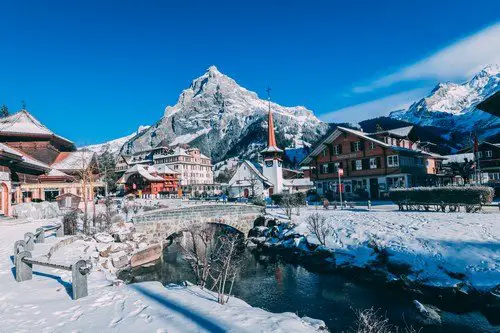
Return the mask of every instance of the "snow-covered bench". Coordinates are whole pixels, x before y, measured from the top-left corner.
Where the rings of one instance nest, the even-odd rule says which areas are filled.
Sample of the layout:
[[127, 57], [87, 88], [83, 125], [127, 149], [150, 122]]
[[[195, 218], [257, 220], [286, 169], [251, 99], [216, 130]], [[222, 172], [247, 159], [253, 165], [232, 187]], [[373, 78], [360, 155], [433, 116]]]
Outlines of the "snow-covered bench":
[[24, 234], [24, 239], [16, 241], [14, 245], [14, 253], [15, 275], [16, 281], [20, 282], [32, 279], [33, 265], [44, 266], [73, 272], [72, 273], [72, 298], [75, 300], [84, 297], [88, 295], [87, 282], [87, 276], [90, 271], [91, 267], [85, 260], [78, 260], [74, 263], [69, 265], [51, 262], [49, 260], [49, 256], [44, 256], [33, 258], [31, 252], [34, 248], [35, 243], [44, 243], [45, 237], [45, 232], [50, 231], [56, 231], [56, 237], [64, 236], [63, 224], [58, 225], [38, 228], [35, 233], [28, 232]]
[[73, 300], [79, 299], [88, 295], [88, 291], [87, 276], [91, 270], [91, 266], [85, 260], [81, 259], [70, 265], [50, 262], [45, 258], [43, 257], [32, 258], [32, 255], [30, 251], [23, 250], [15, 255], [15, 269], [16, 281], [19, 282], [27, 281], [32, 279], [33, 265], [36, 265], [54, 268], [73, 272], [72, 273], [72, 296]]

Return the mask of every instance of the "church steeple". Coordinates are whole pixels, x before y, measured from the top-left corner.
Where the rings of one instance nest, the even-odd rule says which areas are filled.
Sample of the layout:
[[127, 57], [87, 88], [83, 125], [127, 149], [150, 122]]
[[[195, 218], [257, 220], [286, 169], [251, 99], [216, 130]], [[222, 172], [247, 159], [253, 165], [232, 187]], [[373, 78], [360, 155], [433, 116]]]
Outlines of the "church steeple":
[[261, 153], [264, 155], [270, 155], [266, 153], [280, 153], [283, 151], [282, 150], [278, 148], [276, 141], [275, 134], [273, 117], [271, 108], [270, 99], [270, 93], [271, 89], [269, 88], [267, 89], [268, 95], [268, 143], [266, 149], [264, 149]]
[[268, 148], [272, 147], [277, 148], [277, 146], [275, 138], [274, 125], [272, 113], [272, 112], [269, 106], [268, 117]]
[[263, 169], [263, 175], [274, 185], [269, 188], [269, 195], [276, 193], [281, 193], [283, 189], [282, 160], [282, 150], [278, 148], [276, 141], [275, 135], [273, 118], [270, 100], [270, 88], [267, 89], [268, 95], [268, 142], [267, 146], [261, 153], [264, 160]]

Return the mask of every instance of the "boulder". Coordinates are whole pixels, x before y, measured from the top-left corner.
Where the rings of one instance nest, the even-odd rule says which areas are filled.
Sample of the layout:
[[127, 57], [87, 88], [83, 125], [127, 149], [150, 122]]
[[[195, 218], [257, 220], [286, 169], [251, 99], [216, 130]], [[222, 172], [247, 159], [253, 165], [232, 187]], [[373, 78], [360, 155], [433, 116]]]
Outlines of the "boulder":
[[111, 243], [110, 248], [110, 252], [113, 253], [124, 251], [124, 252], [128, 253], [132, 252], [133, 249], [129, 244], [125, 243]]
[[99, 243], [110, 243], [114, 241], [114, 239], [110, 234], [102, 232], [103, 233], [98, 233], [94, 235], [94, 239]]
[[133, 254], [131, 258], [130, 263], [133, 268], [143, 265], [156, 260], [160, 259], [162, 255], [162, 246], [159, 244], [154, 244], [142, 249], [138, 250]]
[[108, 257], [111, 251], [111, 244], [103, 243], [99, 243], [95, 245], [98, 252], [101, 257]]
[[126, 253], [122, 251], [123, 252], [119, 252], [112, 254], [111, 260], [114, 267], [118, 269], [125, 267], [129, 264], [129, 260], [127, 255]]
[[428, 326], [433, 325], [441, 325], [441, 318], [439, 314], [440, 310], [437, 308], [433, 306], [429, 305], [425, 305], [414, 299], [413, 303], [419, 313], [418, 319], [422, 325]]

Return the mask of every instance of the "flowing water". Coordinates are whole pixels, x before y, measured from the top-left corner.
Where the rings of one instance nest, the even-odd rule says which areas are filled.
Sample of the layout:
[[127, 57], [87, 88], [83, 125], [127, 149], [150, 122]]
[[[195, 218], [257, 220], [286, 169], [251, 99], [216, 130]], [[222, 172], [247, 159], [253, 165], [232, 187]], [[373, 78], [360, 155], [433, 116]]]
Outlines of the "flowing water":
[[[300, 265], [294, 264], [277, 254], [262, 254], [245, 250], [243, 254], [244, 263], [233, 289], [234, 295], [251, 305], [273, 312], [293, 312], [300, 316], [306, 316], [323, 320], [331, 332], [345, 331], [352, 327], [355, 320], [355, 310], [371, 308], [380, 309], [379, 313], [387, 316], [392, 324], [403, 327], [412, 325], [415, 329], [421, 327], [417, 319], [417, 314], [412, 302], [415, 297], [401, 290], [378, 283], [362, 281], [344, 274], [313, 272]], [[179, 283], [186, 280], [194, 281], [194, 276], [175, 243], [165, 249], [163, 262], [153, 267], [134, 272], [134, 281], [159, 280], [165, 283]], [[500, 332], [500, 327], [489, 324], [485, 317], [479, 312], [455, 313], [445, 311], [441, 312], [442, 326], [426, 326], [419, 332]]]

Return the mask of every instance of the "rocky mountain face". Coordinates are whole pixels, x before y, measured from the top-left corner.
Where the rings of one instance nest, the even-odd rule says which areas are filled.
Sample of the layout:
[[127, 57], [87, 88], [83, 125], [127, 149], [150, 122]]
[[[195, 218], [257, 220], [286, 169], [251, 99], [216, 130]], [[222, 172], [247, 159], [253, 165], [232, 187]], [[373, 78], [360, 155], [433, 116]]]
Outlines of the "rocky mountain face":
[[485, 139], [500, 134], [500, 118], [477, 109], [476, 105], [500, 89], [500, 66], [496, 65], [490, 65], [482, 70], [469, 81], [462, 84], [450, 83], [441, 83], [437, 85], [430, 95], [413, 104], [406, 110], [395, 111], [390, 114], [390, 118], [406, 121], [418, 125], [435, 127], [443, 129], [443, 134], [446, 139], [448, 132], [461, 133], [470, 136], [470, 132], [476, 132], [481, 139]]
[[[130, 139], [122, 148], [122, 152], [128, 154], [156, 146], [160, 143], [173, 145], [178, 144], [187, 144], [199, 148], [205, 154], [212, 157], [213, 161], [217, 162], [233, 156], [249, 158], [255, 157], [266, 141], [268, 101], [259, 98], [256, 93], [250, 91], [240, 86], [231, 78], [221, 73], [216, 67], [212, 66], [200, 77], [192, 81], [191, 86], [183, 91], [175, 105], [166, 107], [163, 117], [148, 129]], [[271, 103], [277, 135], [278, 145], [285, 146], [293, 145], [298, 146], [313, 143], [327, 131], [329, 125], [322, 122], [309, 110], [302, 106], [292, 107], [284, 107], [275, 103]]]

